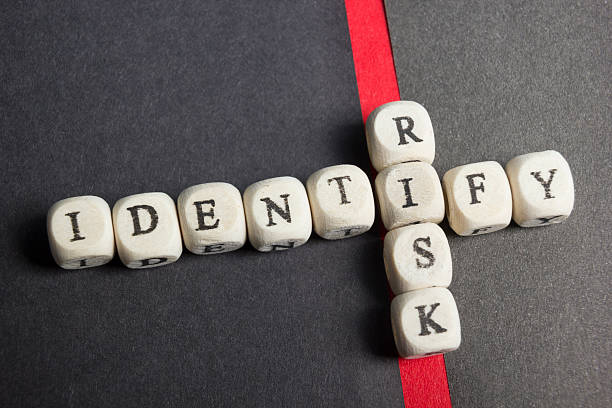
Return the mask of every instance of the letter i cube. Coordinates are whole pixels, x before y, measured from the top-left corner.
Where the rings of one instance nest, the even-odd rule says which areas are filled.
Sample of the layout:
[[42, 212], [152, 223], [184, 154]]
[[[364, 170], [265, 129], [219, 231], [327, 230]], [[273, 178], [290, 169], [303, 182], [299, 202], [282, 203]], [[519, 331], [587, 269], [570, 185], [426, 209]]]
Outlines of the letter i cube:
[[382, 221], [388, 231], [402, 226], [423, 222], [440, 223], [444, 217], [445, 207], [442, 188], [436, 171], [430, 164], [422, 162], [411, 162], [394, 165], [386, 168], [377, 175], [375, 183]]
[[115, 203], [112, 211], [117, 249], [121, 260], [128, 268], [147, 268], [159, 266], [171, 263], [177, 260], [182, 252], [182, 241], [175, 203], [166, 193], [155, 192], [134, 195], [122, 198]]
[[102, 265], [108, 262], [113, 258], [115, 245], [114, 241], [112, 220], [109, 206], [102, 198], [94, 196], [80, 196], [65, 199], [57, 202], [48, 210], [47, 221], [47, 230], [51, 251], [54, 259], [59, 266], [66, 269], [80, 269]]

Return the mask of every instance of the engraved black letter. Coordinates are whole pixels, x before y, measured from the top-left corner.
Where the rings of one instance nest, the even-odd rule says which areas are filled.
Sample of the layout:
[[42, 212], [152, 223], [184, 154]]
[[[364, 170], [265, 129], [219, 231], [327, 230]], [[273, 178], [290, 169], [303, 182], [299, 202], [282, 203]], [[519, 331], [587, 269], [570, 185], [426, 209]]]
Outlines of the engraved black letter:
[[286, 245], [280, 244], [275, 244], [271, 245], [271, 250], [273, 251], [277, 251], [286, 249], [290, 249], [295, 247], [295, 241], [288, 241]]
[[418, 310], [421, 328], [420, 336], [429, 335], [432, 333], [427, 329], [427, 325], [434, 329], [436, 333], [442, 333], [448, 330], [442, 327], [433, 320], [431, 319], [431, 315], [440, 304], [441, 303], [435, 303], [429, 307], [431, 307], [430, 311], [426, 315], [425, 311], [426, 305], [418, 306], [414, 307]]
[[540, 172], [539, 171], [530, 173], [544, 188], [545, 192], [545, 196], [544, 199], [551, 199], [556, 197], [550, 194], [550, 186], [553, 180], [554, 174], [556, 173], [557, 169], [550, 169], [549, 172], [549, 177], [547, 181], [543, 181], [545, 180], [540, 176]]
[[198, 227], [196, 231], [206, 230], [213, 229], [217, 228], [220, 220], [218, 218], [212, 225], [205, 224], [205, 218], [206, 216], [210, 217], [214, 217], [214, 209], [212, 208], [207, 212], [202, 212], [202, 205], [207, 204], [214, 208], [215, 204], [215, 201], [211, 199], [212, 200], [197, 201], [192, 204], [196, 206], [198, 221]]
[[206, 245], [203, 252], [206, 253], [210, 253], [221, 252], [225, 250], [225, 244], [221, 243], [222, 244], [216, 244]]
[[476, 204], [481, 203], [478, 199], [476, 193], [477, 190], [481, 190], [483, 192], [485, 191], [483, 182], [477, 186], [474, 183], [474, 178], [479, 177], [483, 179], [484, 181], [485, 177], [483, 173], [478, 173], [476, 174], [467, 175], [466, 178], [468, 180], [468, 184], [470, 189], [471, 196], [471, 200], [472, 200], [470, 204]]
[[[73, 238], [69, 241], [72, 242], [85, 239], [85, 237], [81, 236], [77, 219], [77, 215], [81, 212], [77, 211], [78, 212], [71, 212], [64, 215], [70, 217], [72, 229], [73, 231]], [[83, 266], [85, 265], [80, 265]]]
[[417, 267], [422, 268], [427, 268], [432, 267], [435, 261], [435, 258], [433, 253], [419, 246], [419, 242], [423, 242], [429, 247], [431, 247], [431, 241], [429, 236], [425, 238], [418, 238], [414, 241], [413, 246], [413, 250], [419, 255], [427, 259], [429, 261], [426, 263], [421, 263], [417, 257], [416, 261]]
[[344, 204], [348, 204], [351, 202], [347, 200], [343, 179], [347, 179], [348, 181], [352, 181], [349, 176], [343, 176], [339, 177], [335, 177], [327, 180], [329, 186], [333, 180], [337, 182], [341, 197], [341, 201], [340, 205]]
[[[550, 223], [555, 223], [552, 221], [560, 217], [565, 217], [562, 215], [555, 215], [557, 216], [547, 217], [542, 217], [537, 219], [540, 221], [540, 225], [542, 225]], [[561, 222], [559, 221], [554, 221], [557, 222]]]
[[277, 223], [273, 222], [272, 211], [273, 210], [284, 219], [289, 223], [291, 223], [291, 216], [288, 201], [289, 194], [281, 194], [280, 197], [284, 199], [285, 206], [285, 210], [282, 209], [268, 197], [259, 200], [266, 203], [267, 211], [269, 222], [266, 226], [273, 226]]
[[[400, 140], [399, 145], [409, 144], [405, 137], [406, 136], [410, 137], [413, 141], [418, 142], [422, 142], [423, 140], [417, 137], [412, 131], [413, 127], [414, 127], [414, 123], [413, 119], [407, 116], [394, 118], [392, 119], [395, 121], [399, 136]], [[402, 126], [402, 122], [403, 120], [407, 122], [407, 126], [405, 127]]]
[[480, 233], [483, 232], [490, 230], [493, 227], [488, 226], [486, 227], [476, 228], [476, 229], [472, 231], [471, 235], [475, 235]]
[[[126, 209], [130, 212], [132, 217], [134, 229], [132, 236], [135, 236], [144, 234], [149, 233], [155, 229], [158, 223], [158, 215], [156, 211], [152, 206], [146, 205], [137, 205]], [[142, 230], [138, 213], [138, 209], [147, 210], [151, 218], [151, 222], [150, 226], [146, 230]]]
[[[162, 258], [150, 258], [138, 261], [141, 262], [141, 267], [147, 266], [160, 264], [164, 263], [169, 259], [165, 257], [160, 257]], [[156, 261], [157, 262], [152, 262], [152, 261]]]
[[406, 203], [401, 207], [403, 208], [407, 208], [418, 205], [418, 203], [414, 203], [411, 196], [411, 192], [409, 182], [414, 179], [410, 178], [405, 178], [407, 179], [402, 179], [398, 180], [398, 182], [403, 183], [405, 198], [406, 198]]

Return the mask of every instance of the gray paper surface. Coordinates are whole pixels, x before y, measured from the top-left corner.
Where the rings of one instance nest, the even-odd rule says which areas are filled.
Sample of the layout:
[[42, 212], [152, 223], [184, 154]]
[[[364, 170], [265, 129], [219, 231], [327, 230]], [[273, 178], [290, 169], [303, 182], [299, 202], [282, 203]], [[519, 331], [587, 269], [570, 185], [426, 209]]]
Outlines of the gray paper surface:
[[421, 102], [430, 113], [436, 137], [436, 157], [433, 164], [441, 177], [449, 168], [472, 162], [495, 160], [503, 164], [518, 154], [553, 149], [562, 153], [569, 163], [575, 180], [575, 208], [565, 224], [523, 230], [515, 224], [499, 232], [470, 238], [458, 237], [446, 226], [453, 256], [454, 276], [450, 289], [457, 300], [463, 331], [462, 348], [445, 356], [452, 402], [455, 407], [595, 406], [608, 407], [612, 405], [610, 358], [612, 350], [610, 317], [611, 253], [610, 213], [612, 156], [612, 102], [610, 96], [612, 49], [611, 11], [609, 2], [423, 1], [386, 0], [386, 9], [401, 98]]
[[343, 2], [258, 1], [249, 3], [185, 1], [3, 3], [0, 10], [0, 164], [2, 168], [0, 242], [0, 407], [99, 407], [402, 406], [402, 392], [389, 319], [389, 299], [382, 259], [382, 244], [377, 230], [350, 240], [328, 242], [313, 236], [305, 246], [281, 253], [261, 254], [248, 246], [236, 252], [205, 257], [185, 253], [174, 265], [137, 271], [124, 268], [117, 258], [107, 266], [79, 271], [64, 271], [52, 262], [46, 235], [45, 212], [55, 201], [71, 196], [93, 194], [105, 198], [111, 206], [122, 196], [160, 190], [176, 198], [185, 187], [205, 182], [228, 181], [243, 191], [249, 184], [269, 177], [292, 175], [303, 181], [313, 172], [326, 166], [350, 162], [368, 171], [369, 166]]

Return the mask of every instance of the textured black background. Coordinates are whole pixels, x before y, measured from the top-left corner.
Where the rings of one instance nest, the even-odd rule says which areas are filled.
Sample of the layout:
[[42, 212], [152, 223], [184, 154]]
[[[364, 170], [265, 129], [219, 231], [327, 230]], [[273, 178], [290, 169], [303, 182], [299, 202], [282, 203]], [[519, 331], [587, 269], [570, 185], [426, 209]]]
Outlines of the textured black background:
[[450, 288], [456, 298], [462, 322], [463, 343], [460, 349], [446, 356], [448, 378], [454, 407], [548, 406], [612, 406], [612, 382], [610, 360], [612, 353], [611, 301], [610, 297], [612, 241], [610, 222], [612, 191], [612, 104], [610, 82], [612, 78], [612, 14], [609, 1], [416, 1], [386, 0], [386, 7], [401, 97], [422, 103], [429, 110], [436, 136], [437, 150], [434, 164], [441, 177], [450, 167], [489, 159], [504, 163], [518, 154], [553, 149], [563, 153], [573, 171], [576, 195], [574, 211], [565, 224], [525, 230], [513, 224], [500, 232], [469, 238], [459, 237], [447, 229], [454, 262], [454, 278]]
[[350, 163], [369, 169], [343, 1], [301, 2], [290, 0], [244, 4], [189, 1], [3, 2], [0, 11], [0, 101], [2, 186], [0, 237], [0, 318], [0, 406], [123, 407], [164, 406], [402, 406], [402, 393], [388, 315], [388, 297], [378, 232], [339, 242], [329, 242], [313, 237], [307, 245], [284, 253], [262, 254], [248, 247], [233, 253], [203, 257], [185, 253], [173, 266], [133, 272], [116, 260], [108, 266], [69, 273], [54, 265], [48, 249], [45, 223], [46, 211], [56, 200], [83, 194], [98, 194], [112, 204], [124, 195], [161, 190], [176, 198], [182, 189], [205, 181], [228, 181], [242, 190], [250, 183], [273, 176], [292, 175], [304, 180], [313, 172], [327, 165]]

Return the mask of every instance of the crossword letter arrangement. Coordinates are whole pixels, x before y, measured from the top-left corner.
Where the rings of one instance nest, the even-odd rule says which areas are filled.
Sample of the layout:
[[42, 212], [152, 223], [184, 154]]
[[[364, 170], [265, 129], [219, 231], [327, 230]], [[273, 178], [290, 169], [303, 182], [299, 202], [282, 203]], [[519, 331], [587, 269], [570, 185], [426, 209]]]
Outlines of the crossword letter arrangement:
[[[548, 151], [525, 154], [511, 159], [504, 168], [495, 161], [466, 164], [447, 171], [441, 182], [432, 164], [435, 153], [434, 133], [429, 113], [417, 102], [398, 101], [384, 104], [372, 112], [366, 123], [366, 137], [372, 165], [379, 172], [374, 183], [382, 222], [388, 231], [384, 241], [383, 257], [389, 284], [395, 295], [391, 305], [391, 320], [398, 353], [405, 358], [417, 358], [451, 351], [459, 347], [461, 340], [460, 320], [454, 299], [448, 288], [452, 278], [452, 258], [446, 235], [438, 225], [446, 214], [451, 228], [460, 236], [487, 234], [505, 228], [512, 218], [521, 227], [543, 226], [565, 221], [574, 207], [574, 185], [569, 165], [559, 152]], [[257, 182], [246, 188], [243, 194], [231, 184], [220, 182], [200, 184], [188, 188], [180, 194], [176, 204], [166, 193], [156, 192], [132, 195], [118, 200], [111, 210], [106, 201], [96, 196], [79, 196], [58, 201], [47, 212], [47, 229], [52, 256], [58, 265], [66, 269], [80, 269], [102, 265], [112, 260], [116, 248], [121, 261], [129, 268], [152, 268], [175, 262], [182, 255], [183, 245], [194, 254], [209, 255], [237, 250], [248, 240], [257, 251], [270, 252], [295, 248], [307, 242], [313, 230], [324, 239], [335, 240], [357, 236], [369, 230], [375, 219], [375, 202], [370, 180], [360, 168], [347, 164], [327, 167], [312, 174], [304, 185], [294, 177], [278, 177]]]

